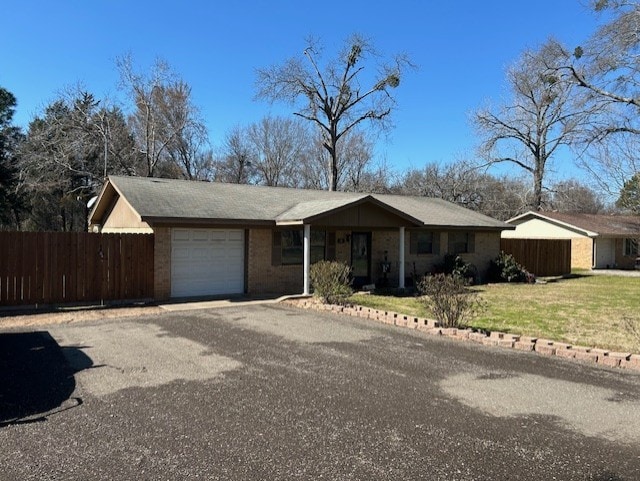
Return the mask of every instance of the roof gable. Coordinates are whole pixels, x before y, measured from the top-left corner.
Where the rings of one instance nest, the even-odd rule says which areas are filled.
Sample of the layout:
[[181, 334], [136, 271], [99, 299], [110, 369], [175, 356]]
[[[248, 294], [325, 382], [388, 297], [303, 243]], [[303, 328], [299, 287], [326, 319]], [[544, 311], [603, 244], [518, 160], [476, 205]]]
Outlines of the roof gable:
[[531, 211], [508, 220], [507, 223], [516, 225], [530, 218], [534, 217], [575, 231], [591, 237], [602, 236], [636, 236], [640, 235], [640, 216], [631, 216], [575, 213], [545, 212], [535, 212]]
[[353, 197], [327, 200], [301, 202], [285, 212], [279, 215], [276, 219], [276, 223], [280, 225], [287, 224], [295, 224], [312, 223], [321, 220], [348, 209], [357, 207], [365, 204], [369, 204], [382, 210], [389, 214], [398, 217], [405, 222], [418, 226], [424, 225], [424, 222], [405, 213], [377, 199], [371, 195], [362, 194]]
[[123, 196], [141, 219], [151, 225], [178, 223], [236, 223], [273, 225], [281, 223], [306, 221], [311, 223], [321, 217], [363, 202], [375, 205], [399, 217], [410, 224], [446, 228], [469, 228], [493, 230], [513, 229], [510, 225], [445, 201], [423, 197], [353, 193], [233, 184], [153, 178], [110, 176], [89, 218], [93, 224], [102, 224], [108, 211], [103, 204], [117, 195]]

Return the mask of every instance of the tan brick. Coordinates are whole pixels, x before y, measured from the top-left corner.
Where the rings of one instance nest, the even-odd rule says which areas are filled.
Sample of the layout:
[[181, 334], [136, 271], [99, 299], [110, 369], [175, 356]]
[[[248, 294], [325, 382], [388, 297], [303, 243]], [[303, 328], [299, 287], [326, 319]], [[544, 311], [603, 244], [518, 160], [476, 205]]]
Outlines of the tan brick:
[[629, 358], [628, 360], [621, 361], [621, 367], [628, 369], [640, 371], [640, 355], [636, 354], [632, 354]]
[[631, 353], [625, 352], [609, 352], [608, 356], [613, 358], [617, 358], [623, 360], [629, 360], [631, 356]]
[[519, 341], [525, 343], [533, 343], [537, 342], [538, 338], [527, 336], [520, 336], [520, 337]]
[[572, 346], [572, 350], [580, 352], [590, 352], [591, 348], [590, 347], [582, 346]]
[[508, 338], [499, 339], [498, 342], [498, 346], [508, 348], [513, 348], [515, 344], [515, 340], [511, 337], [506, 337]]
[[527, 351], [534, 351], [535, 346], [535, 342], [529, 342], [520, 340], [514, 343], [514, 347], [516, 350]]
[[470, 334], [473, 332], [471, 329], [466, 329], [458, 328], [457, 331], [456, 336], [461, 339], [469, 339]]
[[591, 269], [593, 261], [593, 239], [586, 237], [577, 237], [571, 239], [571, 265], [572, 269]]
[[619, 367], [621, 362], [620, 358], [617, 358], [608, 356], [598, 357], [598, 363], [606, 366], [613, 367]]
[[435, 328], [436, 326], [434, 321], [424, 318], [420, 318], [419, 321], [417, 328], [419, 330], [424, 331]]
[[629, 359], [631, 355], [630, 353], [611, 352], [606, 355], [598, 358], [598, 363], [602, 363], [604, 365], [611, 367], [621, 367], [623, 361], [625, 362]]
[[303, 286], [303, 270], [302, 265], [278, 266], [272, 266], [272, 230], [255, 228], [248, 231], [247, 281], [249, 293], [254, 295], [273, 294], [286, 294], [301, 293]]
[[170, 298], [171, 294], [171, 228], [157, 227], [154, 230], [154, 296], [156, 300], [166, 300]]
[[609, 351], [607, 350], [595, 348], [594, 348], [590, 350], [590, 353], [597, 354], [599, 359], [609, 354]]
[[408, 326], [406, 326], [413, 329], [417, 329], [418, 328], [420, 319], [416, 317], [410, 317], [408, 321]]
[[535, 351], [541, 354], [542, 355], [548, 356], [552, 356], [556, 354], [556, 349], [553, 345], [553, 343], [547, 343], [538, 341], [535, 345]]
[[576, 360], [585, 361], [596, 362], [598, 358], [598, 354], [587, 351], [576, 350], [575, 353], [575, 358]]
[[483, 343], [484, 339], [487, 337], [484, 333], [480, 332], [474, 332], [469, 335], [469, 339], [474, 342]]
[[427, 325], [433, 328], [438, 327], [438, 322], [436, 320], [432, 319], [427, 319]]
[[572, 349], [568, 349], [564, 348], [566, 349], [558, 349], [556, 352], [556, 356], [565, 358], [569, 358], [573, 359], [576, 355], [576, 351]]

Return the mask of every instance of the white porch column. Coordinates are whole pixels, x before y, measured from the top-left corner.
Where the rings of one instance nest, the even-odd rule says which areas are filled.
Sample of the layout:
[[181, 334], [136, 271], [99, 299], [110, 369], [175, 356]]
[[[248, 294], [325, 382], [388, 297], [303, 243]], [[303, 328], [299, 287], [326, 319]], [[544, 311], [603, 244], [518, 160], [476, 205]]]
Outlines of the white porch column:
[[304, 224], [303, 256], [303, 274], [304, 278], [303, 283], [303, 295], [309, 295], [309, 284], [310, 256], [310, 241], [311, 243], [310, 224]]
[[402, 290], [405, 286], [405, 227], [400, 227], [399, 230], [399, 282], [398, 287]]

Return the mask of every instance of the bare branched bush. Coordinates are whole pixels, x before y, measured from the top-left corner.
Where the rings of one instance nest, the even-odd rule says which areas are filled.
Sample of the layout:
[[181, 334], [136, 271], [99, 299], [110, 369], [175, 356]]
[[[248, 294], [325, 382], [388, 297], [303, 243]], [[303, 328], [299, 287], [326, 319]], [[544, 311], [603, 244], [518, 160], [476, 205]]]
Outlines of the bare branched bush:
[[461, 327], [480, 310], [481, 306], [477, 293], [469, 289], [467, 282], [459, 276], [446, 274], [426, 275], [419, 284], [418, 289], [421, 294], [424, 303], [442, 327]]
[[349, 265], [340, 262], [332, 261], [320, 261], [310, 266], [310, 280], [314, 291], [314, 295], [319, 298], [324, 302], [334, 304], [341, 304], [345, 302], [347, 298], [351, 296], [352, 292], [351, 283], [351, 269]]

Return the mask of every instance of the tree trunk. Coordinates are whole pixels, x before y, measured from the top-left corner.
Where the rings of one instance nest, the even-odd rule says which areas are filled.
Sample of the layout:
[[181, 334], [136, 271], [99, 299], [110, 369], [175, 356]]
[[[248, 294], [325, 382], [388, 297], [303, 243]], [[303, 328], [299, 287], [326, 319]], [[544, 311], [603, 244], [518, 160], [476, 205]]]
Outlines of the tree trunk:
[[542, 211], [542, 186], [543, 172], [537, 169], [534, 173], [534, 189], [533, 210], [538, 211]]
[[330, 157], [330, 171], [331, 175], [330, 176], [329, 191], [337, 191], [338, 176], [337, 159], [336, 151], [332, 149]]

